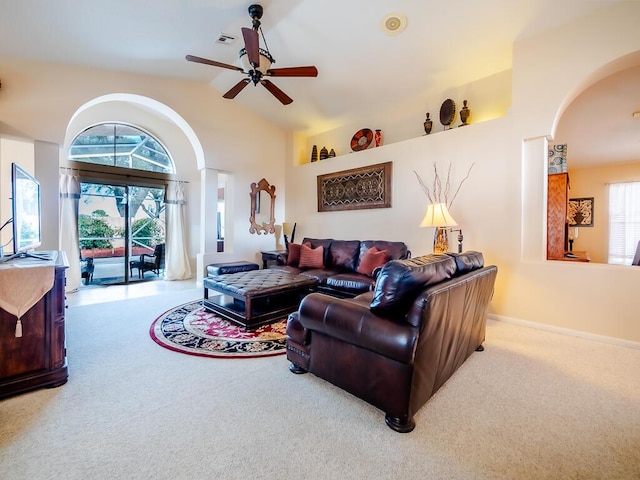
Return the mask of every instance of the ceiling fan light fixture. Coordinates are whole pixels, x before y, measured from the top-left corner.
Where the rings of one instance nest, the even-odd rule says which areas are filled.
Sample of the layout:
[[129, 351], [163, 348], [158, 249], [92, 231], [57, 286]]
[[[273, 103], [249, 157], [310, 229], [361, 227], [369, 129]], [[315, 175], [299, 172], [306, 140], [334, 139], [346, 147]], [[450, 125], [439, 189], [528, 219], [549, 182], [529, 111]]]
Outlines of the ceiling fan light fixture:
[[382, 27], [384, 32], [391, 35], [396, 35], [404, 31], [407, 25], [407, 17], [399, 13], [393, 12], [395, 13], [390, 13], [385, 16], [382, 21]]
[[[266, 74], [267, 70], [271, 69], [271, 65], [276, 62], [271, 55], [264, 49], [260, 48], [259, 50], [260, 60], [259, 65], [257, 68], [262, 74]], [[247, 73], [253, 69], [253, 67], [249, 61], [246, 48], [242, 48], [239, 52], [240, 65], [244, 70]]]
[[318, 69], [314, 66], [302, 66], [271, 69], [271, 65], [276, 62], [269, 52], [264, 34], [262, 38], [265, 48], [260, 48], [259, 32], [261, 35], [260, 20], [264, 11], [260, 4], [254, 4], [249, 7], [249, 13], [252, 19], [252, 28], [242, 27], [241, 31], [245, 46], [239, 53], [240, 66], [230, 64], [193, 55], [185, 55], [187, 61], [208, 65], [241, 72], [247, 76], [238, 82], [221, 96], [227, 99], [234, 99], [248, 84], [252, 83], [256, 86], [260, 84], [285, 106], [293, 102], [292, 98], [266, 77], [318, 77]]

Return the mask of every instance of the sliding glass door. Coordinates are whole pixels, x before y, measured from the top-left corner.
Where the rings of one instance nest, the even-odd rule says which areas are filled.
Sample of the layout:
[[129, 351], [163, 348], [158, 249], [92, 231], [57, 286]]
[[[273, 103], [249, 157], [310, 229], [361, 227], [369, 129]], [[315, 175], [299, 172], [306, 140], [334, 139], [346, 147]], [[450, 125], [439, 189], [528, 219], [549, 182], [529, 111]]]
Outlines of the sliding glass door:
[[78, 225], [81, 261], [83, 265], [91, 265], [92, 275], [84, 278], [85, 285], [127, 284], [134, 281], [160, 279], [163, 273], [164, 259], [158, 262], [157, 268], [146, 270], [140, 263], [140, 255], [153, 255], [158, 245], [164, 246], [166, 230], [164, 196], [164, 187], [152, 187], [130, 184], [101, 183], [94, 180], [82, 182]]

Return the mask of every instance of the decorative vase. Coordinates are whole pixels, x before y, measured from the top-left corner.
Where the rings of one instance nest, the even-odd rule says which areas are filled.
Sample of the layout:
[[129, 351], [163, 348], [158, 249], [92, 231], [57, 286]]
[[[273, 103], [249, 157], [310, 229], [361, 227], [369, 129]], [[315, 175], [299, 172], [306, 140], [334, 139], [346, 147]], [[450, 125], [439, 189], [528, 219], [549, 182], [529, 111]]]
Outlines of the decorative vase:
[[326, 148], [327, 147], [322, 147], [321, 151], [320, 149], [320, 154], [319, 158], [320, 160], [324, 160], [324, 159], [328, 158], [328, 152]]
[[432, 120], [430, 118], [430, 113], [426, 113], [426, 119], [423, 125], [424, 125], [425, 134], [427, 135], [431, 132], [433, 124]]
[[317, 146], [315, 145], [313, 145], [311, 157], [311, 162], [316, 162], [318, 159], [318, 153]]
[[336, 154], [334, 149], [333, 148], [329, 151], [328, 158], [331, 158], [336, 157]]
[[464, 126], [468, 125], [471, 112], [467, 105], [467, 100], [463, 100], [463, 107], [460, 111], [460, 119], [462, 123], [458, 126]]
[[382, 134], [380, 129], [376, 129], [374, 134], [375, 146], [377, 147], [381, 146], [382, 142]]

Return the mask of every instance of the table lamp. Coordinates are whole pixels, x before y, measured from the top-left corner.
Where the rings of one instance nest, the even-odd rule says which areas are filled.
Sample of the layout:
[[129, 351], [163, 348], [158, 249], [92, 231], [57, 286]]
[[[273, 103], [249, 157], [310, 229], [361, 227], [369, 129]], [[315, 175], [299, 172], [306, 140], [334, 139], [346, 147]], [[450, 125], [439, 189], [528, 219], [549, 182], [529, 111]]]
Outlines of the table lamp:
[[[295, 231], [296, 227], [296, 223], [288, 222], [283, 222], [283, 234], [285, 242], [285, 246], [287, 246], [289, 242], [289, 240], [292, 244], [294, 241]], [[290, 241], [289, 239], [290, 236]]]
[[[448, 250], [448, 243], [447, 232], [453, 230], [448, 227], [457, 226], [457, 222], [453, 218], [449, 212], [445, 203], [437, 203], [433, 204], [429, 204], [424, 217], [419, 227], [435, 227], [433, 250], [434, 253], [446, 253]], [[461, 232], [460, 230], [459, 240], [460, 244], [459, 249], [461, 248]]]

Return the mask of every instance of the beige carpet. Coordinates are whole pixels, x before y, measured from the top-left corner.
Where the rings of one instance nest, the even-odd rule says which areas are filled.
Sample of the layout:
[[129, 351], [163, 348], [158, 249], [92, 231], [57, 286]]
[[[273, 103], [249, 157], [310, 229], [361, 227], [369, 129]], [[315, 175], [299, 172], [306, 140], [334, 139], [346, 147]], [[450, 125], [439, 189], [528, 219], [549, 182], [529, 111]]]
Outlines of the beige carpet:
[[67, 312], [67, 340], [70, 381], [60, 388], [41, 390], [0, 401], [0, 479], [288, 479], [640, 479], [640, 351], [490, 320], [484, 353], [475, 353], [416, 416], [417, 427], [411, 434], [397, 434], [385, 426], [383, 413], [312, 375], [291, 375], [285, 357], [250, 359], [213, 359], [182, 355], [157, 346], [148, 335], [149, 326], [158, 315], [174, 306], [200, 297], [201, 291], [197, 289], [89, 306], [70, 307]]

